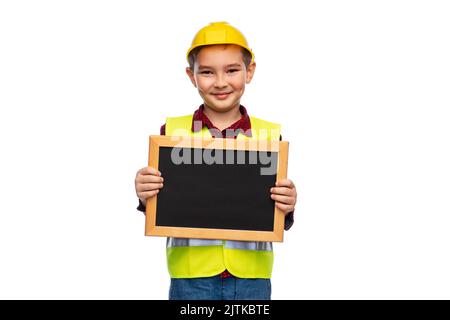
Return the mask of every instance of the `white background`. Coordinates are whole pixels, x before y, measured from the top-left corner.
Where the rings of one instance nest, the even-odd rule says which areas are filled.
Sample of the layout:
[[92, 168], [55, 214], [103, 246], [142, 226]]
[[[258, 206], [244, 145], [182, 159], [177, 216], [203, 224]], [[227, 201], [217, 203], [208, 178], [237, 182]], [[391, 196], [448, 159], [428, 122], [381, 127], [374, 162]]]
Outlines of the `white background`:
[[138, 169], [146, 165], [148, 134], [157, 134], [166, 117], [192, 113], [202, 101], [185, 74], [185, 53], [196, 31], [211, 21], [228, 21], [243, 31], [256, 55], [257, 68], [254, 80], [248, 87], [242, 101], [252, 115], [283, 124], [283, 139], [290, 141], [289, 177], [296, 183], [299, 194], [295, 226], [285, 234], [285, 243], [276, 245], [272, 299], [450, 299], [450, 146], [450, 5], [445, 1], [227, 1], [1, 1], [0, 11], [0, 299], [167, 299], [169, 279], [165, 263], [165, 239], [144, 237], [144, 215], [138, 212], [133, 180]]

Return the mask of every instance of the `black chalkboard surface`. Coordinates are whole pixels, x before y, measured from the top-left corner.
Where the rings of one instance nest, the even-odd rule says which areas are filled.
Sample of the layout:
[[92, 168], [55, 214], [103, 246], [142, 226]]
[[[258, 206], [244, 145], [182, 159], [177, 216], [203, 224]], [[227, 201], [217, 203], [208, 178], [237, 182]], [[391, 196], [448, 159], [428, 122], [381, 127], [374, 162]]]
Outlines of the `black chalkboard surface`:
[[[157, 212], [163, 212], [157, 216], [156, 225], [163, 226], [233, 229], [244, 230], [273, 231], [274, 223], [274, 202], [270, 197], [270, 188], [275, 185], [276, 177], [276, 172], [271, 175], [260, 175], [260, 169], [263, 165], [260, 161], [254, 164], [247, 163], [251, 156], [249, 153], [259, 153], [255, 151], [242, 151], [232, 150], [234, 159], [239, 157], [247, 159], [244, 164], [204, 164], [193, 164], [194, 153], [185, 148], [181, 151], [190, 153], [191, 159], [190, 164], [175, 164], [171, 161], [172, 147], [161, 147], [159, 154], [159, 170], [164, 178], [164, 188], [158, 193]], [[278, 156], [275, 152], [275, 162]], [[257, 160], [262, 157], [254, 156]]]
[[[158, 169], [164, 179], [164, 186], [156, 196], [147, 202], [146, 235], [239, 240], [272, 241], [281, 241], [284, 227], [284, 216], [279, 212], [270, 196], [270, 188], [274, 186], [276, 181], [285, 178], [287, 167], [287, 142], [276, 142], [268, 144], [266, 140], [258, 144], [234, 140], [232, 144], [224, 139], [201, 139], [201, 145], [197, 138], [185, 138], [178, 140], [165, 136], [150, 136], [150, 144], [149, 165]], [[280, 166], [280, 161], [285, 164]]]

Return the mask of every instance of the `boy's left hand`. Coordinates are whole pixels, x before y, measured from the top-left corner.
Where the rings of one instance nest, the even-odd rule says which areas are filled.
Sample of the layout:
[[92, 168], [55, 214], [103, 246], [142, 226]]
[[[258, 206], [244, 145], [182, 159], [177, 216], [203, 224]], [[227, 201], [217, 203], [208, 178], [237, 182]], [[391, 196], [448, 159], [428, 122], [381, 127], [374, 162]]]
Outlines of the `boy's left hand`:
[[294, 210], [297, 199], [297, 194], [296, 189], [294, 184], [291, 180], [287, 179], [283, 179], [276, 183], [275, 187], [270, 189], [272, 199], [275, 200], [275, 205], [286, 215]]

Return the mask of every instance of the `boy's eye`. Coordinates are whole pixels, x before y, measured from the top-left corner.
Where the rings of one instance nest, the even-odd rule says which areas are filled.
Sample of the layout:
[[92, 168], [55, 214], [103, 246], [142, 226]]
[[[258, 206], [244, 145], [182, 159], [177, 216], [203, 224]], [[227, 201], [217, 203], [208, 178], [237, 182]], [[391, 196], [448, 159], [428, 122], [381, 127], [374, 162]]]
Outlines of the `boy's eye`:
[[239, 71], [239, 69], [232, 69], [228, 70], [228, 72], [233, 73]]
[[205, 74], [208, 75], [213, 73], [210, 71], [205, 71], [207, 70], [199, 72], [202, 74]]

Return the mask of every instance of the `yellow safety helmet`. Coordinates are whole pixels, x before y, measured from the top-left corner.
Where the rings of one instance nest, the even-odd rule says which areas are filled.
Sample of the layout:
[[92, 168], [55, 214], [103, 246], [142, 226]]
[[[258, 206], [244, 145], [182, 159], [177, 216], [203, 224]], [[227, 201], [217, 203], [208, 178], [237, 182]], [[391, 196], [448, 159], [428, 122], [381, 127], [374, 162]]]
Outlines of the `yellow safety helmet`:
[[213, 22], [198, 31], [193, 40], [191, 46], [187, 52], [186, 57], [187, 59], [191, 51], [196, 48], [201, 46], [219, 44], [234, 44], [242, 47], [248, 51], [251, 55], [253, 62], [254, 60], [254, 54], [249, 47], [246, 39], [242, 33], [237, 29], [232, 26], [226, 22]]

